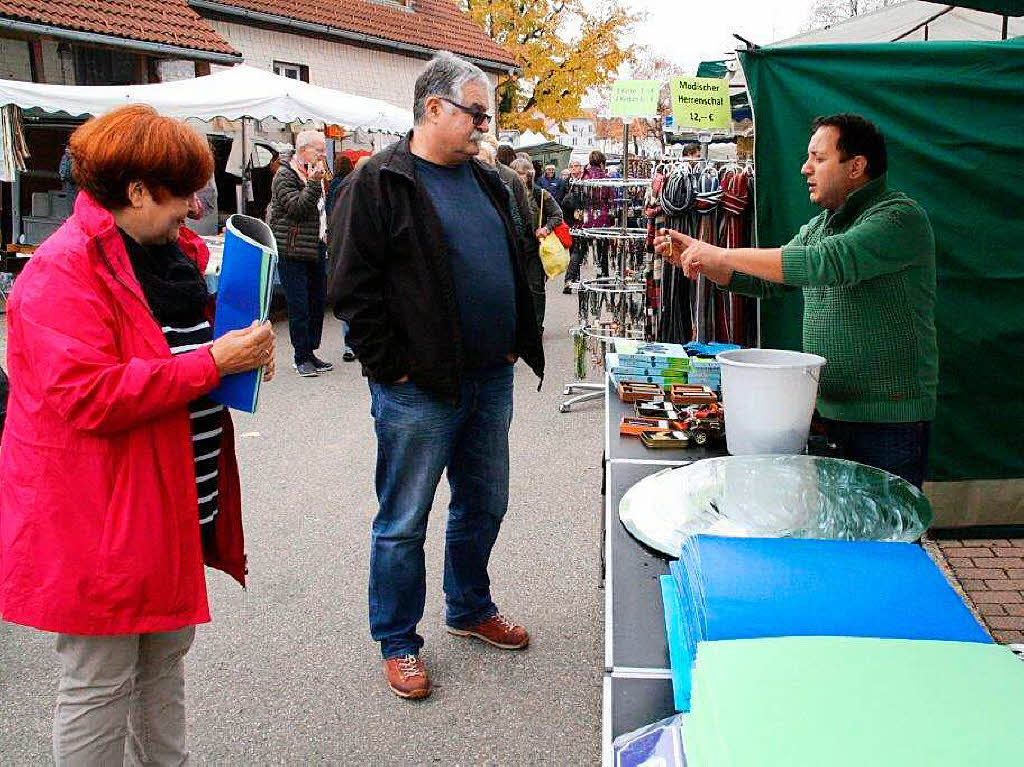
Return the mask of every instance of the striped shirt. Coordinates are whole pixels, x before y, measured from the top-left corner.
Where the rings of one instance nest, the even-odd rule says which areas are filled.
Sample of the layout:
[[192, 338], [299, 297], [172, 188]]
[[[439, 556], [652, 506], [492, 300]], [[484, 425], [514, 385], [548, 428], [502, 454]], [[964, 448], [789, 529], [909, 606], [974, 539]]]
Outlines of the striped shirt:
[[[218, 511], [218, 463], [221, 450], [223, 405], [214, 402], [205, 394], [189, 403], [191, 435], [196, 483], [199, 521], [202, 526], [213, 521]], [[182, 328], [166, 326], [161, 328], [173, 354], [181, 354], [212, 344], [212, 329], [208, 321], [204, 321], [194, 326]]]

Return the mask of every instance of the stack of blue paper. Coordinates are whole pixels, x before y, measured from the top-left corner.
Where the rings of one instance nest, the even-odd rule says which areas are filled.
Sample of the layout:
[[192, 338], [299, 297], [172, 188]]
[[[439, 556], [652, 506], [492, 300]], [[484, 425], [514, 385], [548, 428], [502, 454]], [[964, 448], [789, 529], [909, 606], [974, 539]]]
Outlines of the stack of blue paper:
[[676, 708], [681, 711], [689, 711], [692, 666], [699, 642], [707, 641], [790, 636], [836, 636], [939, 640], [990, 643], [989, 637], [922, 548], [910, 543], [800, 539], [737, 538], [697, 535], [685, 542], [680, 559], [670, 565], [671, 575], [661, 577]]

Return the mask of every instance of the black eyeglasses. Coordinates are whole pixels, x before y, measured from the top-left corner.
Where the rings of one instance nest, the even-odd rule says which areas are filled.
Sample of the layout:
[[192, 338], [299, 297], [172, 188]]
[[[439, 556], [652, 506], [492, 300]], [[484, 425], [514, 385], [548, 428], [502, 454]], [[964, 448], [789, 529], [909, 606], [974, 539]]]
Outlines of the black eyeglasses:
[[444, 101], [455, 107], [461, 111], [471, 116], [473, 125], [478, 128], [482, 126], [485, 122], [489, 122], [493, 119], [492, 115], [477, 106], [468, 107], [445, 97], [439, 97]]

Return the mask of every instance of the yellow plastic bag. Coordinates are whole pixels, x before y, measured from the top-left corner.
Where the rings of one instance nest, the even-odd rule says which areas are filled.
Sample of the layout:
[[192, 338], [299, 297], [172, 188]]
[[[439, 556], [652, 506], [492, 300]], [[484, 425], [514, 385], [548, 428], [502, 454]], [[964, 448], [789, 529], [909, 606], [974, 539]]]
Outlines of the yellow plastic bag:
[[[548, 278], [554, 278], [566, 271], [570, 260], [569, 252], [553, 232], [540, 241], [540, 256], [544, 270]], [[543, 193], [542, 194], [538, 225], [538, 229], [542, 224], [543, 220]]]
[[566, 271], [570, 260], [569, 252], [553, 232], [543, 239], [540, 244], [540, 255], [545, 272], [549, 278], [554, 278]]

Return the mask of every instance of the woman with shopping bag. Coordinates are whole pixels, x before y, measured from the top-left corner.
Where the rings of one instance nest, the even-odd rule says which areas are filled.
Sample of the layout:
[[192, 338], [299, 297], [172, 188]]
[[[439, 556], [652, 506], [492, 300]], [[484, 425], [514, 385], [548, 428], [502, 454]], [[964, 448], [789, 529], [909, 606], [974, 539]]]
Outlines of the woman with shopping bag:
[[[554, 199], [547, 191], [535, 186], [533, 166], [527, 159], [516, 159], [510, 167], [519, 174], [530, 193], [530, 221], [537, 223], [529, 249], [524, 255], [525, 259], [524, 267], [534, 300], [538, 326], [542, 333], [546, 304], [545, 284], [548, 277], [556, 276], [564, 271], [568, 264], [568, 253], [553, 232], [563, 221], [561, 210]], [[564, 261], [559, 249], [564, 252]], [[543, 259], [548, 258], [547, 265]]]

